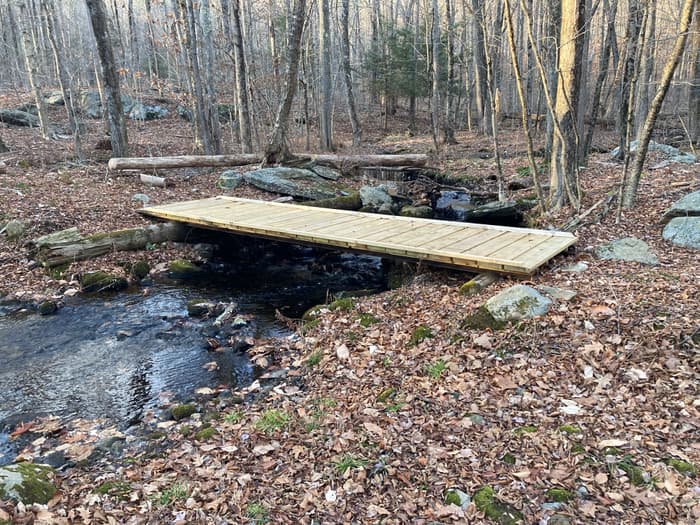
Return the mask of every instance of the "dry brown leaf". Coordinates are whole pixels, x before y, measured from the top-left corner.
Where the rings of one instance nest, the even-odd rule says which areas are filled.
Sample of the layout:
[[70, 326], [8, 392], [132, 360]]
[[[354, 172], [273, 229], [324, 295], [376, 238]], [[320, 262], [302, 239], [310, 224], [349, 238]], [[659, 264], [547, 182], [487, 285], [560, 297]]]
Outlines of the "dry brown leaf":
[[597, 447], [599, 448], [618, 447], [626, 445], [628, 442], [627, 440], [617, 439], [614, 438], [602, 440], [598, 442]]
[[503, 390], [514, 389], [518, 387], [518, 386], [510, 377], [501, 375], [497, 375], [493, 377], [493, 382], [496, 387]]
[[370, 422], [366, 422], [362, 424], [366, 430], [374, 434], [376, 434], [380, 436], [384, 434], [384, 430], [379, 426], [374, 423]]

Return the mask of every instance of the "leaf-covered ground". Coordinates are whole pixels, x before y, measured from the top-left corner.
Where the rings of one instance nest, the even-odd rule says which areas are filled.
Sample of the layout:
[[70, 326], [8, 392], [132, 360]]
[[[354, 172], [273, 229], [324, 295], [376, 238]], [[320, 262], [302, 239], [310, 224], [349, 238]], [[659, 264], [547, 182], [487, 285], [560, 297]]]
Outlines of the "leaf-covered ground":
[[[145, 421], [154, 431], [152, 448], [125, 439], [122, 455], [108, 455], [58, 474], [59, 492], [47, 506], [24, 507], [0, 502], [0, 518], [18, 523], [507, 523], [520, 517], [523, 523], [696, 523], [700, 518], [700, 446], [699, 345], [700, 278], [698, 253], [674, 247], [661, 239], [660, 215], [676, 199], [700, 186], [700, 166], [670, 165], [648, 170], [641, 183], [638, 205], [616, 224], [614, 209], [600, 217], [603, 206], [582, 221], [576, 251], [556, 258], [527, 282], [575, 290], [576, 298], [558, 302], [545, 317], [496, 330], [469, 330], [462, 322], [489, 297], [515, 283], [504, 279], [471, 297], [458, 293], [466, 274], [424, 268], [404, 287], [323, 310], [318, 319], [284, 340], [258, 341], [250, 356], [269, 371], [244, 392], [228, 392], [214, 385], [199, 394], [200, 412], [179, 421]], [[85, 233], [143, 224], [130, 197], [145, 190], [131, 176], [106, 174], [106, 154], [91, 152], [88, 163], [69, 161], [69, 146], [37, 139], [35, 130], [2, 130], [12, 153], [4, 156], [9, 172], [0, 175], [0, 202], [3, 214], [29, 222], [28, 238], [76, 225]], [[2, 292], [23, 298], [59, 294], [75, 285], [71, 276], [85, 269], [117, 268], [122, 260], [136, 255], [116, 254], [71, 266], [61, 280], [36, 267], [23, 243], [0, 240]], [[93, 422], [74, 422], [64, 428], [50, 420], [34, 424], [35, 440], [24, 453], [29, 459], [58, 438], [66, 455], [77, 460], [87, 458], [98, 440], [117, 432]], [[482, 155], [489, 139], [464, 133], [457, 144], [435, 156], [433, 163], [451, 175], [485, 176], [493, 173], [493, 162]], [[130, 132], [137, 154], [184, 153], [190, 131], [174, 118]], [[645, 240], [660, 259], [657, 267], [594, 258], [592, 246], [629, 235]], [[621, 168], [598, 154], [581, 174], [585, 209], [615, 190]], [[147, 188], [153, 203], [217, 194], [216, 173], [179, 173], [172, 188]], [[512, 178], [526, 162], [518, 132], [504, 133], [505, 174]], [[431, 141], [426, 137], [377, 139], [367, 149], [427, 151]], [[187, 248], [165, 247], [147, 254], [155, 263], [171, 259]], [[536, 220], [540, 227], [564, 225], [571, 213], [566, 210]], [[589, 268], [581, 274], [565, 271], [574, 262], [585, 262]], [[240, 194], [258, 195], [245, 187]]]

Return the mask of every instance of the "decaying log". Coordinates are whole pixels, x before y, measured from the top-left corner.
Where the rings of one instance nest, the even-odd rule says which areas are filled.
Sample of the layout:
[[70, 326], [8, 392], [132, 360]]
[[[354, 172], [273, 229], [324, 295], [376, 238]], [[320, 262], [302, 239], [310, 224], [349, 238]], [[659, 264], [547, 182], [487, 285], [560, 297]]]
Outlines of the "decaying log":
[[181, 224], [170, 222], [148, 225], [143, 228], [136, 228], [120, 230], [83, 236], [76, 227], [71, 228], [50, 234], [36, 239], [32, 242], [37, 250], [36, 258], [44, 267], [54, 267], [80, 260], [84, 260], [100, 256], [113, 251], [123, 251], [143, 249], [148, 245], [168, 241], [184, 241], [190, 228]]
[[486, 272], [475, 275], [475, 277], [465, 283], [460, 287], [459, 292], [465, 295], [474, 295], [499, 280], [499, 275], [492, 272]]
[[[238, 154], [236, 155], [199, 155], [160, 157], [111, 158], [108, 164], [109, 169], [114, 171], [196, 167], [227, 167], [260, 163], [264, 159], [262, 154]], [[341, 169], [352, 167], [373, 166], [405, 166], [418, 167], [425, 166], [429, 156], [422, 154], [374, 155], [312, 155], [300, 154], [294, 158], [295, 164], [306, 161]]]
[[151, 175], [144, 174], [139, 174], [139, 178], [140, 182], [146, 185], [160, 187], [166, 187], [168, 183], [165, 178]]

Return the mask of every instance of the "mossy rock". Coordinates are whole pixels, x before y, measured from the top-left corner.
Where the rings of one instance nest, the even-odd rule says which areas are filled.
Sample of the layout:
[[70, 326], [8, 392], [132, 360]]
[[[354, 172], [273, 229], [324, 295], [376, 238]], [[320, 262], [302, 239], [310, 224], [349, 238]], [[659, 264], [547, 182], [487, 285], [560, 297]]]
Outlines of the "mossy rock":
[[500, 501], [496, 498], [496, 494], [493, 488], [489, 486], [484, 486], [475, 493], [473, 500], [477, 509], [485, 514], [489, 518], [495, 521], [501, 525], [515, 525], [524, 518], [522, 513], [509, 504]]
[[189, 417], [197, 411], [197, 406], [193, 404], [180, 404], [172, 407], [171, 412], [172, 417], [177, 421], [184, 419]]
[[195, 434], [195, 440], [200, 441], [206, 441], [210, 439], [215, 436], [218, 432], [215, 428], [211, 427], [207, 427], [200, 430]]
[[372, 325], [379, 323], [381, 321], [376, 317], [369, 313], [363, 313], [358, 317], [359, 323], [361, 326], [366, 328]]
[[137, 280], [141, 280], [148, 276], [151, 269], [149, 264], [145, 261], [139, 261], [127, 264], [125, 268], [130, 277]]
[[395, 396], [397, 392], [396, 388], [390, 387], [385, 389], [380, 392], [376, 399], [377, 402], [384, 403]]
[[362, 203], [359, 192], [353, 192], [348, 195], [340, 196], [331, 198], [307, 201], [299, 203], [301, 205], [315, 207], [343, 210], [350, 210], [354, 211], [358, 210], [362, 207]]
[[210, 309], [213, 305], [205, 299], [197, 298], [188, 301], [186, 307], [187, 307], [188, 315], [192, 317], [201, 317], [209, 313]]
[[192, 262], [182, 259], [177, 259], [170, 262], [168, 269], [169, 276], [176, 279], [185, 279], [200, 276], [203, 272], [203, 270]]
[[55, 301], [51, 300], [45, 300], [40, 303], [37, 308], [38, 313], [43, 316], [55, 314], [58, 310], [58, 305]]
[[349, 311], [353, 309], [355, 304], [354, 298], [349, 297], [337, 299], [330, 303], [327, 307], [332, 311]]
[[409, 346], [415, 346], [426, 339], [434, 337], [432, 330], [428, 327], [424, 325], [420, 325], [414, 329], [409, 340]]
[[667, 464], [683, 475], [693, 478], [697, 477], [697, 467], [693, 464], [686, 461], [681, 460], [673, 458], [667, 459]]
[[461, 324], [461, 329], [480, 330], [487, 330], [485, 329], [499, 330], [503, 329], [508, 323], [495, 319], [485, 306], [481, 306], [478, 310], [464, 319]]
[[400, 216], [416, 218], [433, 218], [434, 214], [432, 207], [428, 206], [404, 206], [399, 212]]
[[128, 287], [127, 278], [101, 271], [96, 271], [83, 274], [80, 279], [81, 286], [83, 291], [87, 293], [109, 291], [116, 291], [124, 289]]
[[307, 309], [302, 316], [302, 321], [307, 322], [313, 321], [317, 319], [321, 314], [322, 309], [326, 308], [328, 306], [324, 304], [317, 304]]
[[642, 486], [648, 484], [648, 478], [645, 473], [643, 469], [636, 465], [630, 462], [622, 461], [617, 464], [618, 468], [625, 472], [631, 483], [636, 486]]
[[545, 491], [545, 496], [546, 500], [550, 502], [565, 503], [569, 502], [575, 498], [575, 494], [568, 490], [560, 488], [552, 488]]
[[56, 493], [56, 489], [51, 480], [54, 470], [46, 465], [38, 465], [26, 462], [0, 467], [0, 499], [8, 499], [28, 505], [35, 503], [42, 504], [47, 504]]

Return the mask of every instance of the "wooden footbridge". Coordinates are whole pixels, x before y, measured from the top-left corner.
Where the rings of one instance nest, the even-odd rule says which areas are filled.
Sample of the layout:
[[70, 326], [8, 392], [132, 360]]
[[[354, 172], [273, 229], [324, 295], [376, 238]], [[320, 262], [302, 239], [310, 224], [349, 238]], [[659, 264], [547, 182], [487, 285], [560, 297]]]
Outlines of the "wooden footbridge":
[[527, 275], [576, 242], [575, 236], [565, 232], [540, 230], [392, 216], [219, 196], [212, 198], [148, 207], [139, 211], [145, 215], [211, 229], [278, 240], [407, 259], [476, 270], [488, 270], [507, 274]]

